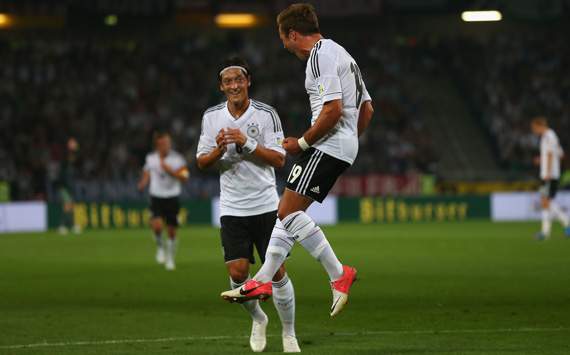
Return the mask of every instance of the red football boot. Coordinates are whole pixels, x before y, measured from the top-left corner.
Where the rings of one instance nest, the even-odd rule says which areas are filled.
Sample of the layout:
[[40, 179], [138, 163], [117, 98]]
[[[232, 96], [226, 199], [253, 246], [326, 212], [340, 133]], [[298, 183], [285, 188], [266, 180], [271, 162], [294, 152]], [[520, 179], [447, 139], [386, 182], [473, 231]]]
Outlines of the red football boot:
[[343, 274], [340, 279], [335, 281], [331, 282], [331, 287], [333, 295], [333, 302], [330, 313], [331, 317], [333, 317], [340, 313], [344, 307], [348, 302], [348, 297], [349, 291], [351, 287], [356, 280], [357, 270], [349, 266], [343, 265]]
[[264, 301], [272, 296], [272, 282], [263, 283], [252, 279], [247, 281], [244, 285], [238, 288], [232, 290], [226, 291], [221, 293], [221, 297], [230, 302], [235, 302], [242, 303], [254, 299], [258, 299]]

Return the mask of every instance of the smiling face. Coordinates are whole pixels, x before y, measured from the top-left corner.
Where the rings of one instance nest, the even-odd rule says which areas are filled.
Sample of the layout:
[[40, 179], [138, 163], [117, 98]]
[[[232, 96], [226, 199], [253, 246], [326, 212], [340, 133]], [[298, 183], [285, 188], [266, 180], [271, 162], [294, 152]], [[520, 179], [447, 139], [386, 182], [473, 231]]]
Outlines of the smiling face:
[[244, 71], [238, 68], [231, 68], [223, 71], [221, 75], [220, 84], [220, 90], [225, 94], [228, 101], [239, 106], [248, 99], [248, 89], [251, 84], [249, 77], [244, 73]]

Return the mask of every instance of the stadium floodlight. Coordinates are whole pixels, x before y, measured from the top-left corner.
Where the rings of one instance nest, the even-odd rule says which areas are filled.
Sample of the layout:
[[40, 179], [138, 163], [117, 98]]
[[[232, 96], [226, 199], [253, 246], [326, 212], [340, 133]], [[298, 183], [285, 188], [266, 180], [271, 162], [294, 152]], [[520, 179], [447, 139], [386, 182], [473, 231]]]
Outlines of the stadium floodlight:
[[502, 21], [502, 15], [500, 11], [494, 10], [489, 10], [487, 11], [464, 11], [461, 16], [462, 20], [466, 22], [481, 22], [498, 21]]
[[0, 13], [0, 28], [8, 27], [10, 26], [12, 21], [10, 16], [6, 14]]
[[246, 13], [220, 13], [215, 18], [215, 22], [217, 26], [224, 28], [243, 28], [252, 27], [256, 25], [258, 21], [255, 15]]
[[115, 15], [109, 15], [105, 17], [104, 21], [107, 26], [116, 26], [118, 22], [118, 17]]

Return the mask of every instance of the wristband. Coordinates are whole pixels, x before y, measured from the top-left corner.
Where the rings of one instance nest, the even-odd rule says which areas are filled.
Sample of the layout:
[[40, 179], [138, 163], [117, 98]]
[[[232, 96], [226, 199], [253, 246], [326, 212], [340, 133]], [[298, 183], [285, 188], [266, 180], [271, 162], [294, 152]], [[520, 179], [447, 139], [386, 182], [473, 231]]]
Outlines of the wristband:
[[303, 151], [304, 151], [310, 148], [310, 146], [306, 141], [304, 137], [302, 137], [298, 139], [298, 144]]
[[256, 140], [248, 137], [244, 145], [243, 146], [244, 151], [250, 154], [254, 152], [257, 147], [258, 143]]

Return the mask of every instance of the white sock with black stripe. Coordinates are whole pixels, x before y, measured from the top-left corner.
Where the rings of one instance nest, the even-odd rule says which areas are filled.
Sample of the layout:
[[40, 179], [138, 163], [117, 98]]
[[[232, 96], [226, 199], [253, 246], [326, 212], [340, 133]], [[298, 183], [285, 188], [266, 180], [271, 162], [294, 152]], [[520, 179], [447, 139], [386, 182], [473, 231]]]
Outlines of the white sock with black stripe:
[[281, 221], [278, 218], [273, 230], [265, 256], [265, 261], [260, 269], [254, 277], [255, 280], [265, 283], [271, 281], [274, 276], [287, 257], [295, 242], [284, 227]]
[[333, 250], [321, 229], [315, 223], [309, 215], [302, 211], [298, 211], [289, 215], [283, 220], [283, 224], [292, 237], [301, 244], [310, 254], [322, 264], [328, 274], [331, 281], [335, 281], [341, 277], [343, 273], [343, 269], [342, 265], [336, 256]]
[[273, 301], [279, 315], [282, 325], [282, 329], [283, 335], [295, 336], [295, 297], [293, 285], [287, 274], [280, 280], [272, 283]]

